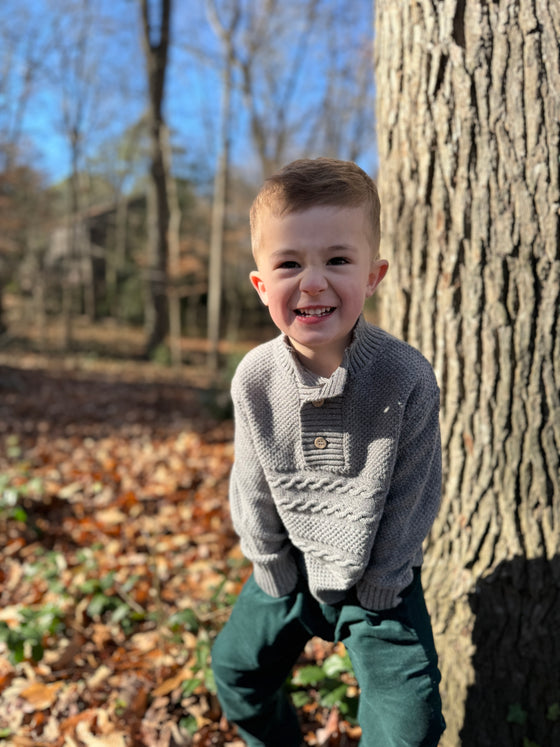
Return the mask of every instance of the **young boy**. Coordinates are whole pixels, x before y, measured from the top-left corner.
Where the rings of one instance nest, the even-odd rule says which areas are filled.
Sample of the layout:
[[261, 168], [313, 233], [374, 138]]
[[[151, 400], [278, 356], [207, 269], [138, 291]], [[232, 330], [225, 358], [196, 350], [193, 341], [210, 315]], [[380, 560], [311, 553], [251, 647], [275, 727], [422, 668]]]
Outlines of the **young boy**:
[[253, 571], [213, 649], [213, 668], [222, 708], [250, 747], [298, 747], [302, 741], [297, 716], [283, 689], [284, 683], [307, 641], [313, 636], [345, 643], [361, 690], [359, 712], [363, 747], [433, 747], [445, 728], [438, 689], [440, 674], [420, 579], [423, 542], [435, 518], [440, 501], [441, 463], [439, 428], [439, 392], [432, 369], [418, 351], [366, 322], [361, 314], [365, 299], [372, 295], [387, 272], [387, 262], [379, 257], [379, 201], [373, 181], [354, 163], [321, 158], [297, 160], [266, 181], [251, 208], [251, 237], [257, 268], [249, 278], [282, 335], [252, 350], [242, 361], [231, 384], [235, 411], [235, 457], [230, 486], [231, 514], [244, 554], [253, 562]]

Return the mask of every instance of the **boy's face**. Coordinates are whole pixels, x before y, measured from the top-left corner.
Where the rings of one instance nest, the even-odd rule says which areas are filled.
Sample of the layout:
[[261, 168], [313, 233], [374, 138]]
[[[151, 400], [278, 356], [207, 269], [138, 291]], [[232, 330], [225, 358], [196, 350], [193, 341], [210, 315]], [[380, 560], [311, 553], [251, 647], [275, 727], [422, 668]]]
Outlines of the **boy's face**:
[[289, 337], [295, 349], [307, 363], [316, 361], [318, 365], [310, 367], [329, 373], [321, 363], [322, 359], [328, 369], [336, 367], [341, 361], [353, 328], [362, 310], [365, 299], [372, 295], [387, 271], [387, 261], [373, 259], [365, 211], [362, 207], [344, 208], [332, 206], [317, 206], [304, 211], [277, 216], [268, 211], [261, 217], [260, 243], [257, 252], [258, 270], [251, 273], [251, 280], [263, 303], [268, 306], [272, 319], [278, 328]]

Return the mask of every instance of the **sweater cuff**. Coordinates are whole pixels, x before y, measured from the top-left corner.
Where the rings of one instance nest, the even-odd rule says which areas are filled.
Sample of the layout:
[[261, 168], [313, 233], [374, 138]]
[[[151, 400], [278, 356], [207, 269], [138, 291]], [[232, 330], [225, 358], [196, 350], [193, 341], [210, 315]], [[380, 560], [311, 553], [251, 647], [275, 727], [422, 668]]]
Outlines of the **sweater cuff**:
[[402, 601], [398, 591], [393, 588], [387, 588], [371, 586], [364, 584], [358, 584], [357, 591], [358, 599], [362, 607], [371, 611], [376, 611], [394, 608]]
[[298, 579], [298, 572], [296, 563], [292, 555], [286, 554], [272, 564], [263, 565], [254, 563], [253, 570], [254, 579], [259, 587], [268, 595], [277, 598], [285, 595], [291, 592], [296, 587]]

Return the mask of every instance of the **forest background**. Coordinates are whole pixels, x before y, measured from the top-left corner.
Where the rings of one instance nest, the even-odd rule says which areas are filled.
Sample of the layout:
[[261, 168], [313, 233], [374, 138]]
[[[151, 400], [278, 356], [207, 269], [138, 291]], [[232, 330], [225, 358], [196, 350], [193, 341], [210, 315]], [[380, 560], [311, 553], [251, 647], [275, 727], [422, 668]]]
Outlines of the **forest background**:
[[346, 6], [337, 0], [282, 3], [268, 2], [186, 3], [174, 5], [126, 2], [5, 3], [2, 8], [2, 171], [4, 180], [2, 259], [3, 286], [16, 288], [43, 337], [47, 320], [55, 314], [63, 319], [61, 347], [69, 348], [76, 316], [146, 325], [146, 355], [180, 358], [180, 336], [210, 336], [214, 353], [221, 337], [232, 338], [265, 322], [246, 280], [251, 264], [247, 226], [248, 205], [263, 178], [280, 165], [300, 155], [336, 155], [358, 161], [370, 172], [376, 167], [373, 131], [372, 6], [365, 0]]
[[[446, 730], [441, 747], [552, 747], [560, 742], [560, 114], [560, 11], [556, 0], [416, 0], [411, 3], [326, 0], [208, 0], [198, 3], [147, 0], [6, 2], [0, 9], [0, 741], [16, 745], [236, 745], [240, 742], [219, 711], [209, 666], [209, 647], [250, 569], [240, 556], [227, 511], [227, 480], [233, 454], [228, 384], [236, 363], [247, 349], [274, 332], [249, 285], [248, 205], [263, 177], [290, 158], [326, 154], [355, 160], [378, 179], [382, 201], [383, 248], [392, 268], [368, 317], [420, 348], [433, 364], [442, 392], [443, 506], [425, 547], [424, 582], [440, 655]], [[309, 745], [352, 746], [360, 739], [355, 719], [358, 691], [345, 650], [312, 639], [289, 683]]]

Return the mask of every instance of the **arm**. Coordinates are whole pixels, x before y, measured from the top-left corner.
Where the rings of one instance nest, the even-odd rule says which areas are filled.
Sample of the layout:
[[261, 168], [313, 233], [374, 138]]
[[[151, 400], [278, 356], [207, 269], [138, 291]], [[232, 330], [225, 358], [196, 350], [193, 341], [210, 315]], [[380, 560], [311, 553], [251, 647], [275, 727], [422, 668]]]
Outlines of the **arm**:
[[235, 410], [235, 458], [230, 480], [230, 506], [233, 524], [241, 540], [241, 547], [245, 556], [253, 562], [255, 582], [270, 596], [279, 597], [292, 591], [297, 582], [297, 567], [291, 551], [292, 547], [286, 531], [277, 512], [263, 469], [256, 452], [248, 421], [239, 403], [234, 400]]
[[422, 554], [422, 543], [430, 530], [439, 508], [441, 497], [441, 446], [439, 424], [439, 391], [431, 387], [419, 386], [410, 397], [405, 410], [390, 487], [367, 569], [357, 586], [358, 597], [363, 606], [370, 609], [382, 609], [396, 606], [400, 600], [399, 592], [413, 580], [412, 566], [421, 564]]

